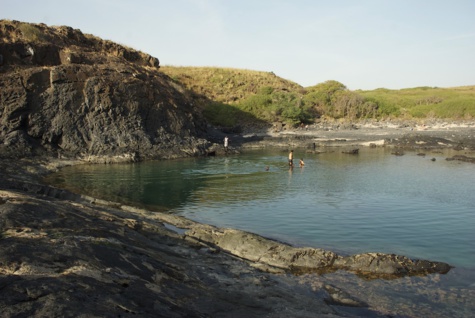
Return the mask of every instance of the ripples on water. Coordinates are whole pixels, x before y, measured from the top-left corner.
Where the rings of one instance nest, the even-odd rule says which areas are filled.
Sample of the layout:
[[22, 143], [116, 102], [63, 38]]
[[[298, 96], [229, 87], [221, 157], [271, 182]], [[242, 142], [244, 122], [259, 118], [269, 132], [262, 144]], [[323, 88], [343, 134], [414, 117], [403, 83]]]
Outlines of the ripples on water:
[[[179, 214], [198, 221], [223, 227], [239, 228], [296, 245], [326, 248], [344, 254], [350, 254], [370, 251], [401, 254], [411, 257], [446, 262], [457, 267], [446, 275], [431, 275], [424, 277], [409, 277], [391, 282], [391, 288], [387, 288], [387, 282], [356, 280], [349, 273], [341, 272], [326, 275], [325, 280], [339, 286], [367, 301], [383, 312], [396, 312], [413, 317], [469, 317], [474, 312], [475, 282], [475, 199], [474, 191], [475, 168], [473, 164], [445, 160], [450, 153], [428, 154], [425, 158], [410, 152], [403, 156], [393, 156], [385, 148], [364, 149], [357, 155], [342, 154], [340, 150], [319, 154], [309, 154], [296, 150], [294, 158], [304, 157], [306, 167], [289, 170], [287, 164], [287, 151], [254, 151], [236, 156], [201, 158], [122, 165], [89, 165], [70, 167], [48, 177], [49, 182], [58, 186], [97, 197], [150, 208], [159, 211]], [[306, 276], [305, 283], [321, 280], [316, 276]]]
[[198, 221], [221, 226], [238, 228], [297, 245], [327, 248], [343, 253], [355, 253], [372, 251], [401, 254], [412, 257], [443, 261], [457, 266], [475, 267], [475, 197], [473, 193], [475, 170], [472, 164], [444, 160], [449, 154], [429, 154], [425, 158], [410, 152], [404, 156], [390, 155], [384, 148], [360, 150], [360, 155], [343, 154], [339, 151], [317, 154], [296, 153], [296, 158], [304, 157], [305, 167], [288, 169], [285, 151], [254, 151], [236, 156], [150, 162], [125, 165], [99, 165], [70, 167], [51, 177], [50, 181], [64, 187], [96, 196], [152, 208], [182, 215]]

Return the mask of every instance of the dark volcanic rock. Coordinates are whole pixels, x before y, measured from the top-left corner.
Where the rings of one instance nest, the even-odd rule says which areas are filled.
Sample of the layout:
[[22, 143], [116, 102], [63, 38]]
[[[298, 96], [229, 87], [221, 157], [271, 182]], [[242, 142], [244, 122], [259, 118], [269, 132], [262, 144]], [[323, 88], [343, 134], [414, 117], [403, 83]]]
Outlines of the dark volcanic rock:
[[[208, 143], [206, 139], [206, 123], [187, 98], [182, 88], [158, 71], [158, 62], [151, 57], [110, 42], [84, 35], [80, 31], [67, 28], [48, 28], [42, 25], [33, 25], [2, 21], [0, 51], [3, 58], [0, 80], [0, 147], [3, 155], [45, 151], [58, 155], [73, 156], [96, 162], [119, 161], [131, 161], [148, 158], [170, 158], [205, 154]], [[32, 41], [22, 33], [22, 25], [31, 28], [39, 28], [47, 42]]]

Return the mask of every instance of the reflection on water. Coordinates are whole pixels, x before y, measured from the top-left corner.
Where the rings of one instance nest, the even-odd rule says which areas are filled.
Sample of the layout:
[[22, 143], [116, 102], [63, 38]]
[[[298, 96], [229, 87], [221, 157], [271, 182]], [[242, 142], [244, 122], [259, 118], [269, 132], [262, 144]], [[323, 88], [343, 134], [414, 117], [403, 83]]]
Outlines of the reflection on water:
[[[360, 155], [343, 154], [340, 150], [319, 154], [295, 153], [296, 158], [304, 157], [306, 167], [289, 169], [286, 151], [254, 151], [237, 156], [198, 158], [123, 165], [86, 165], [67, 168], [48, 178], [49, 182], [64, 188], [102, 198], [178, 214], [202, 222], [224, 227], [239, 228], [293, 244], [325, 248], [346, 254], [373, 251], [406, 255], [410, 257], [446, 262], [457, 267], [446, 275], [402, 279], [392, 283], [392, 288], [383, 294], [385, 281], [367, 282], [348, 278], [348, 273], [327, 274], [327, 281], [334, 280], [373, 304], [378, 303], [391, 312], [398, 300], [398, 310], [415, 316], [464, 317], [475, 309], [471, 301], [475, 293], [475, 198], [474, 194], [475, 166], [471, 164], [444, 160], [453, 153], [430, 153], [425, 157], [410, 153], [403, 156], [393, 156], [384, 148], [372, 149], [360, 149]], [[425, 304], [426, 308], [417, 308], [419, 302]], [[361, 290], [370, 291], [362, 294]]]
[[412, 257], [444, 261], [456, 266], [475, 267], [475, 199], [473, 195], [474, 165], [444, 160], [449, 154], [430, 154], [425, 158], [410, 152], [403, 157], [391, 155], [383, 148], [361, 150], [359, 155], [344, 154], [339, 151], [317, 154], [296, 153], [296, 158], [305, 157], [306, 167], [289, 169], [286, 160], [286, 153], [281, 151], [254, 151], [238, 156], [200, 158], [121, 165], [86, 165], [71, 167], [49, 177], [49, 182], [65, 188], [102, 198], [182, 215], [201, 222], [242, 229], [297, 245], [315, 246], [335, 250], [341, 253], [353, 253], [373, 251], [402, 254]]

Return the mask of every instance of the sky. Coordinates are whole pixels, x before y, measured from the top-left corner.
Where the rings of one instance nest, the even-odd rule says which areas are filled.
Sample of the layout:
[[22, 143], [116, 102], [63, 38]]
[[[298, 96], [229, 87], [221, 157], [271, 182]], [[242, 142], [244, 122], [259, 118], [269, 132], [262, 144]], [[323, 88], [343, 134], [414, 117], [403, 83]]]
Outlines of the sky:
[[240, 0], [0, 0], [0, 18], [35, 23], [44, 23], [51, 26], [66, 25], [82, 31], [147, 53], [159, 59], [161, 65], [225, 67], [270, 72], [306, 87], [330, 80], [337, 80], [352, 90], [370, 90], [378, 88], [398, 89], [423, 86], [444, 87], [475, 85], [475, 0]]

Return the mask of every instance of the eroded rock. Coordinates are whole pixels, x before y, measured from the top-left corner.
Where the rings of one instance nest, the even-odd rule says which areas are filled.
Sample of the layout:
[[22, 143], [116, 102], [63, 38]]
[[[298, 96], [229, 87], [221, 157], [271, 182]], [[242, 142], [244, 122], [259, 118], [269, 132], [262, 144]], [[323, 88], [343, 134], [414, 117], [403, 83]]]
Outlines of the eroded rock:
[[450, 271], [451, 266], [445, 263], [439, 262], [435, 262], [424, 260], [414, 260], [404, 256], [392, 254], [374, 253], [363, 253], [345, 257], [340, 257], [334, 261], [334, 268], [350, 270], [369, 277], [376, 277], [380, 275], [384, 277], [386, 275], [399, 277], [409, 275], [423, 275], [433, 273], [439, 273], [444, 274]]
[[270, 266], [297, 272], [329, 272], [342, 269], [354, 272], [369, 278], [382, 277], [397, 277], [409, 275], [423, 275], [433, 273], [447, 273], [451, 268], [449, 264], [424, 260], [413, 260], [407, 257], [399, 255], [378, 253], [367, 253], [348, 256], [341, 256], [333, 252], [317, 248], [303, 247], [295, 247], [240, 230], [218, 228], [210, 225], [196, 224], [189, 227], [190, 228], [185, 234], [189, 237], [204, 243], [216, 246], [225, 251], [239, 257], [253, 262], [260, 263]]
[[0, 53], [3, 58], [0, 81], [0, 152], [2, 156], [18, 157], [35, 154], [46, 154], [58, 157], [79, 158], [96, 163], [128, 162], [156, 158], [172, 158], [205, 155], [211, 143], [206, 140], [207, 125], [199, 110], [195, 107], [183, 88], [158, 70], [158, 60], [148, 55], [111, 42], [83, 34], [78, 30], [65, 27], [54, 27], [2, 20], [0, 24]]

